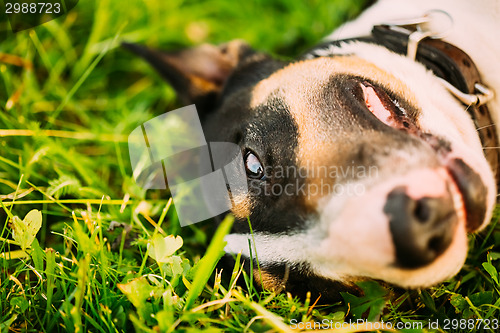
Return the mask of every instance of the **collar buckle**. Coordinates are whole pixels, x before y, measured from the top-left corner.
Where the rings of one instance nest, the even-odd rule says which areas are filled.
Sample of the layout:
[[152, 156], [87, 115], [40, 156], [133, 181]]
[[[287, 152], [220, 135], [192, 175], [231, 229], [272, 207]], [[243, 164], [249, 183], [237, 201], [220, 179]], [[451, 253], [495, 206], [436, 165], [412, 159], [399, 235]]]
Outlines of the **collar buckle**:
[[407, 52], [406, 56], [412, 60], [415, 60], [418, 47], [418, 44], [424, 39], [433, 35], [433, 32], [429, 31], [423, 31], [417, 30], [411, 33], [410, 33], [408, 37]]
[[453, 26], [453, 19], [448, 13], [442, 10], [435, 9], [427, 12], [423, 15], [419, 17], [412, 18], [394, 21], [384, 24], [391, 29], [402, 32], [408, 35], [407, 51], [406, 56], [412, 60], [415, 60], [418, 46], [421, 41], [426, 38], [441, 39], [446, 36]]

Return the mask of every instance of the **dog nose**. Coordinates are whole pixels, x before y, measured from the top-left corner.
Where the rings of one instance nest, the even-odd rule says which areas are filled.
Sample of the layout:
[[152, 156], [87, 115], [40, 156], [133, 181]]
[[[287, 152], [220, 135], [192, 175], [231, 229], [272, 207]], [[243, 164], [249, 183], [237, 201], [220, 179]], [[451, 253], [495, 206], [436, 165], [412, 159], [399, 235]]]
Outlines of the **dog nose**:
[[384, 211], [390, 219], [390, 229], [396, 252], [397, 264], [402, 267], [407, 268], [415, 268], [423, 266], [431, 262], [448, 248], [452, 240], [458, 218], [455, 212], [451, 195], [448, 190], [443, 196], [435, 197], [422, 197], [418, 199], [414, 199], [407, 194], [406, 188], [402, 187], [398, 187], [390, 192], [384, 207]]

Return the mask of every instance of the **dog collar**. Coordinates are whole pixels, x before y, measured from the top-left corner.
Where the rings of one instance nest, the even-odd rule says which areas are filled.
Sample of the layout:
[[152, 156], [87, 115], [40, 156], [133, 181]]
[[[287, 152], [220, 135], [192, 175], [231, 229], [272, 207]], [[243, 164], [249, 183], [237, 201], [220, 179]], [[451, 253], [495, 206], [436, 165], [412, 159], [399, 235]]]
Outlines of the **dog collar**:
[[400, 25], [374, 25], [371, 36], [332, 41], [317, 47], [305, 54], [304, 58], [308, 59], [319, 57], [336, 55], [335, 49], [345, 42], [359, 41], [381, 45], [396, 53], [406, 55], [421, 63], [434, 73], [451, 94], [466, 106], [466, 109], [474, 123], [483, 147], [483, 152], [495, 175], [497, 187], [500, 187], [500, 154], [498, 150], [499, 144], [496, 127], [486, 104], [493, 96], [493, 92], [483, 84], [478, 70], [471, 58], [461, 49], [438, 38], [426, 38], [431, 36], [416, 29], [412, 30]]

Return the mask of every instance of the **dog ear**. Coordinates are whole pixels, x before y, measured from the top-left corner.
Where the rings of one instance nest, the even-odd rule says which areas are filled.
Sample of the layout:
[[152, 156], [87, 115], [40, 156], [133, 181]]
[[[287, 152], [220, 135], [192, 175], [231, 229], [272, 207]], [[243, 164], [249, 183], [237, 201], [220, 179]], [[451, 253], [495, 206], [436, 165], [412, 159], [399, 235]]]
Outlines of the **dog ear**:
[[222, 90], [226, 81], [237, 66], [245, 59], [249, 56], [256, 53], [247, 44], [239, 40], [235, 40], [228, 43], [217, 46], [208, 44], [204, 44], [196, 47], [174, 52], [166, 52], [149, 48], [141, 45], [128, 43], [122, 43], [123, 46], [147, 60], [174, 88], [183, 102], [196, 104], [198, 108], [205, 108], [213, 106]]

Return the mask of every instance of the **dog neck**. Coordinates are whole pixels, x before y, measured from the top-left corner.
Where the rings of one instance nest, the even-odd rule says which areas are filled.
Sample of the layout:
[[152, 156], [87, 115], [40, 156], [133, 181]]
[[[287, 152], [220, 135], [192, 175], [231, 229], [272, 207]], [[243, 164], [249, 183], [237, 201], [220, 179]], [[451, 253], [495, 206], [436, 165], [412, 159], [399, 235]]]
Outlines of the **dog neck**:
[[[467, 111], [474, 123], [483, 147], [483, 151], [492, 171], [494, 172], [497, 185], [500, 189], [500, 154], [497, 149], [491, 148], [500, 146], [495, 124], [489, 111], [487, 105], [488, 100], [492, 97], [493, 93], [483, 84], [478, 70], [472, 59], [463, 51], [457, 47], [440, 39], [431, 39], [427, 38], [418, 42], [416, 51], [414, 56], [416, 61], [421, 63], [438, 77], [453, 96], [467, 106]], [[342, 44], [347, 42], [358, 41], [376, 44], [384, 47], [398, 54], [407, 54], [409, 45], [409, 37], [412, 32], [404, 29], [394, 29], [388, 25], [377, 25], [373, 27], [371, 36], [332, 41], [319, 45], [302, 57], [308, 59], [317, 57], [337, 55], [329, 50], [334, 50]]]

